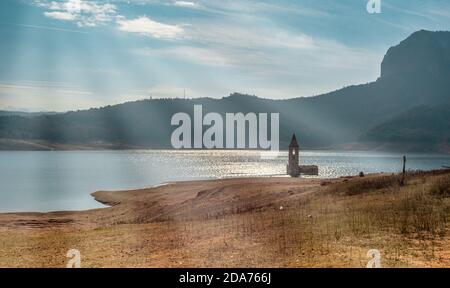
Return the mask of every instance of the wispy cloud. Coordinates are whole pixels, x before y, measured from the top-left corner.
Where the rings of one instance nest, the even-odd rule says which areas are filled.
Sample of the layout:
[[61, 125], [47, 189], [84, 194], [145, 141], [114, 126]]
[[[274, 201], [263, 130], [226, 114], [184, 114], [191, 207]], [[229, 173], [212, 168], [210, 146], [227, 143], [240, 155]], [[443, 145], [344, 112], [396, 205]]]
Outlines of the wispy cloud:
[[161, 23], [153, 20], [148, 17], [143, 16], [135, 19], [128, 19], [122, 18], [117, 21], [119, 31], [121, 31], [140, 34], [146, 36], [157, 38], [176, 39], [182, 36], [184, 31], [182, 27], [177, 25], [173, 25]]
[[46, 8], [48, 11], [44, 12], [45, 16], [53, 19], [76, 22], [78, 26], [83, 27], [87, 26], [89, 27], [93, 27], [112, 21], [116, 15], [116, 7], [114, 4], [106, 3], [99, 3], [95, 1], [79, 0], [68, 0], [59, 2], [55, 1], [50, 2], [42, 0], [43, 1], [35, 1], [35, 5]]
[[[92, 106], [92, 103], [96, 101], [94, 93], [81, 87], [65, 83], [41, 81], [18, 81], [20, 82], [4, 83], [6, 82], [0, 83], [0, 98], [1, 102], [0, 109], [6, 109], [9, 107], [16, 107], [20, 103], [19, 105], [25, 103], [28, 109], [35, 111], [43, 110], [64, 111], [69, 107], [73, 109], [87, 108]], [[45, 110], [41, 108], [45, 106]]]
[[205, 96], [200, 93], [189, 88], [164, 84], [159, 84], [154, 86], [153, 86], [148, 89], [145, 90], [145, 94], [154, 98], [180, 98], [185, 96], [188, 98]]
[[171, 47], [163, 49], [158, 49], [146, 48], [142, 49], [134, 50], [134, 53], [141, 55], [153, 57], [160, 57], [172, 59], [176, 59], [190, 62], [196, 64], [211, 66], [229, 67], [235, 65], [234, 61], [219, 51], [216, 51], [212, 49], [196, 47], [188, 46], [179, 46], [175, 47]]
[[188, 1], [174, 1], [173, 4], [175, 6], [189, 8], [199, 8], [200, 6], [199, 4], [194, 2]]
[[253, 16], [262, 13], [276, 13], [301, 16], [305, 16], [322, 17], [329, 16], [329, 13], [324, 9], [319, 9], [308, 7], [308, 5], [302, 3], [298, 3], [299, 1], [239, 1], [219, 0], [221, 1], [209, 0], [197, 0], [195, 3], [195, 7], [211, 13], [229, 16]]
[[27, 28], [44, 30], [55, 31], [65, 32], [74, 33], [88, 34], [89, 32], [78, 30], [67, 29], [55, 27], [38, 25], [21, 24], [17, 23], [4, 23], [2, 24]]
[[[146, 16], [143, 16], [131, 19], [117, 13], [117, 6], [114, 4], [96, 1], [80, 0], [49, 1], [41, 0], [36, 0], [33, 5], [45, 8], [44, 16], [55, 20], [75, 22], [79, 27], [93, 27], [112, 22], [116, 24], [118, 30], [125, 32], [134, 33], [150, 37], [164, 39], [176, 39], [182, 36], [184, 31], [181, 25], [174, 25], [162, 23], [154, 20]], [[187, 1], [175, 1], [172, 5], [184, 7], [194, 8], [198, 6], [196, 3]]]
[[225, 22], [198, 23], [186, 27], [188, 38], [200, 43], [208, 45], [218, 45], [228, 47], [238, 47], [243, 49], [247, 49], [263, 47], [280, 48], [295, 48], [299, 49], [314, 48], [314, 42], [312, 37], [298, 32], [292, 32], [277, 28], [264, 26], [264, 24], [256, 25], [253, 23], [242, 23], [236, 24]]
[[44, 12], [44, 14], [46, 17], [55, 19], [59, 20], [70, 21], [74, 21], [76, 18], [76, 16], [72, 14], [67, 12], [54, 11], [52, 12]]

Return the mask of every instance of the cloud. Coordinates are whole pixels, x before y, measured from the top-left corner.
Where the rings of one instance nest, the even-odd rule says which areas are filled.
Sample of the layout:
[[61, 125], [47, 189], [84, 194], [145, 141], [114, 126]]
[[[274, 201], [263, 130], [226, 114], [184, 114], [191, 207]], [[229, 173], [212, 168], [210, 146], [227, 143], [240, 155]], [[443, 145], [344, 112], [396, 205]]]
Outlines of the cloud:
[[136, 33], [146, 36], [157, 38], [174, 39], [181, 38], [184, 33], [184, 29], [180, 26], [161, 23], [153, 20], [145, 16], [130, 20], [126, 19], [118, 19], [117, 24], [119, 25], [118, 29], [125, 32]]
[[0, 109], [5, 109], [9, 107], [16, 107], [20, 105], [26, 106], [26, 108], [32, 111], [40, 111], [44, 110], [59, 111], [65, 111], [68, 109], [80, 109], [89, 108], [94, 105], [98, 106], [102, 103], [96, 99], [93, 92], [77, 86], [65, 83], [56, 82], [26, 81], [19, 81], [10, 83], [0, 82]]
[[[66, 0], [62, 1], [35, 1], [34, 5], [48, 9], [43, 13], [46, 17], [58, 20], [76, 22], [79, 27], [95, 27], [110, 22], [114, 22], [118, 25], [118, 29], [124, 32], [135, 33], [155, 38], [168, 39], [176, 39], [182, 37], [184, 30], [180, 25], [173, 25], [161, 23], [147, 17], [143, 16], [133, 19], [129, 19], [124, 16], [117, 14], [117, 9], [116, 5], [97, 1], [79, 0]], [[175, 1], [173, 5], [182, 7], [197, 8], [198, 4], [188, 1]]]
[[103, 4], [95, 1], [79, 0], [67, 0], [65, 1], [53, 1], [49, 2], [45, 1], [39, 1], [35, 3], [37, 6], [46, 8], [48, 11], [44, 12], [44, 15], [49, 18], [60, 20], [76, 22], [78, 26], [83, 27], [87, 26], [92, 27], [107, 23], [113, 20], [116, 15], [116, 7], [114, 4], [106, 3]]
[[316, 42], [313, 38], [303, 34], [286, 32], [280, 29], [258, 28], [227, 23], [222, 23], [218, 24], [212, 23], [205, 24], [197, 23], [194, 25], [186, 25], [183, 30], [184, 34], [184, 38], [189, 40], [178, 46], [170, 46], [163, 49], [147, 48], [133, 51], [142, 55], [160, 57], [165, 57], [169, 59], [176, 59], [200, 65], [219, 67], [241, 67], [257, 69], [272, 66], [277, 64], [280, 55], [293, 52], [298, 54], [315, 49], [322, 44]]
[[[236, 17], [250, 16], [252, 17], [256, 15], [254, 14], [267, 13], [292, 14], [297, 16], [316, 17], [324, 17], [329, 16], [329, 13], [325, 11], [325, 9], [310, 8], [311, 5], [306, 5], [297, 3], [301, 1], [225, 1], [198, 0], [194, 3], [196, 8], [215, 14]], [[179, 1], [182, 2], [189, 2], [187, 1]]]
[[25, 24], [11, 23], [7, 24], [10, 25], [16, 26], [33, 29], [39, 29], [43, 30], [56, 31], [73, 33], [88, 34], [88, 32], [77, 30], [66, 29], [55, 27], [48, 26], [34, 25]]
[[190, 62], [196, 64], [204, 65], [208, 66], [229, 67], [234, 65], [233, 61], [228, 57], [219, 51], [211, 49], [197, 47], [185, 46], [178, 46], [162, 49], [154, 49], [148, 48], [136, 50], [135, 53], [141, 55], [156, 57], [176, 58], [177, 59]]
[[44, 15], [49, 18], [66, 21], [72, 21], [76, 19], [75, 15], [72, 14], [67, 12], [60, 12], [56, 11], [54, 12], [44, 12]]
[[200, 5], [194, 2], [186, 1], [176, 1], [172, 4], [175, 6], [189, 8], [198, 8], [199, 6]]
[[227, 22], [219, 23], [200, 23], [188, 26], [186, 31], [188, 38], [207, 45], [213, 45], [238, 48], [249, 50], [248, 49], [265, 47], [270, 48], [284, 48], [305, 49], [314, 48], [315, 44], [313, 38], [305, 34], [287, 31], [282, 29], [268, 27], [262, 23], [259, 25], [252, 25], [248, 23], [241, 23], [238, 25]]
[[293, 75], [302, 76], [306, 70], [320, 75], [321, 71], [332, 71], [337, 74], [340, 69], [344, 71], [360, 71], [366, 69], [373, 71], [373, 67], [378, 67], [380, 59], [378, 54], [364, 49], [354, 49], [335, 41], [312, 36], [296, 31], [291, 31], [275, 27], [268, 27], [262, 24], [256, 25], [235, 24], [223, 21], [219, 23], [210, 22], [206, 23], [199, 22], [189, 25], [183, 26], [183, 39], [188, 39], [180, 44], [161, 48], [145, 48], [131, 50], [136, 54], [152, 57], [161, 57], [172, 60], [179, 60], [200, 65], [216, 67], [233, 67], [245, 69], [249, 73], [255, 75]]
[[180, 98], [186, 96], [187, 98], [198, 97], [202, 95], [203, 94], [199, 93], [191, 88], [183, 87], [179, 86], [175, 86], [168, 84], [158, 84], [160, 85], [155, 85], [146, 90], [146, 94], [154, 98]]

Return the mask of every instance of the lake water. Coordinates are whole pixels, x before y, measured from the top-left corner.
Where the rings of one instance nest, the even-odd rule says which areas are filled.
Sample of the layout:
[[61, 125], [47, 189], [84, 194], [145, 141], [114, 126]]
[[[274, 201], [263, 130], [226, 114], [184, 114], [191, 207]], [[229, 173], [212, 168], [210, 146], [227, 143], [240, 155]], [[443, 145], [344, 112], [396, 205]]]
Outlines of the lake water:
[[[100, 190], [116, 190], [148, 187], [172, 181], [228, 177], [284, 175], [286, 171], [287, 152], [280, 152], [275, 159], [263, 159], [259, 151], [180, 151], [141, 150], [137, 151], [82, 151], [40, 152], [0, 152], [0, 212], [33, 211], [78, 210], [103, 207], [91, 197], [90, 193]], [[320, 177], [325, 178], [356, 174], [360, 172], [395, 172], [401, 170], [403, 155], [388, 153], [315, 151], [300, 151], [301, 164], [315, 164], [319, 166]], [[435, 154], [408, 154], [407, 169], [431, 170], [446, 165], [450, 165], [450, 156]]]

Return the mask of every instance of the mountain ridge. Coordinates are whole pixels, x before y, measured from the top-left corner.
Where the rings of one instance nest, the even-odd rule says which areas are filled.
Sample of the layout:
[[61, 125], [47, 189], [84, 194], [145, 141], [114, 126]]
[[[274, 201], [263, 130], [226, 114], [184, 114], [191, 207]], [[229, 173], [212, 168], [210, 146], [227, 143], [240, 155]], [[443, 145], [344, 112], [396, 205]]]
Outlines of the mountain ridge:
[[[300, 146], [304, 148], [338, 148], [347, 147], [351, 143], [357, 143], [361, 146], [373, 147], [386, 144], [386, 138], [377, 127], [390, 124], [397, 128], [401, 126], [398, 121], [391, 122], [395, 117], [416, 107], [431, 106], [450, 106], [450, 48], [450, 32], [434, 32], [422, 30], [413, 34], [388, 50], [381, 64], [381, 76], [373, 82], [345, 87], [322, 95], [277, 100], [260, 98], [256, 96], [234, 93], [220, 99], [207, 97], [192, 99], [149, 99], [54, 115], [43, 115], [31, 117], [11, 116], [0, 116], [0, 139], [10, 139], [32, 141], [36, 140], [68, 145], [89, 145], [93, 143], [103, 143], [107, 146], [152, 148], [171, 148], [170, 137], [175, 127], [170, 125], [170, 118], [174, 113], [183, 112], [193, 115], [193, 105], [203, 105], [204, 114], [211, 112], [216, 112], [222, 115], [226, 113], [280, 113], [280, 148], [287, 145], [293, 132], [299, 135]], [[438, 147], [447, 147], [436, 143], [422, 146], [424, 150], [434, 150]], [[408, 150], [409, 142], [405, 136], [405, 145], [403, 149]]]

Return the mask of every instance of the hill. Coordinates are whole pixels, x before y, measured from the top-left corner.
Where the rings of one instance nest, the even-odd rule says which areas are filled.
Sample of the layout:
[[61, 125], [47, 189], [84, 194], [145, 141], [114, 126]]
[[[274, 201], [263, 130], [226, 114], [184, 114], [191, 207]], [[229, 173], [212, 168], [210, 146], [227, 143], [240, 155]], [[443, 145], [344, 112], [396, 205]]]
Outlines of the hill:
[[397, 116], [374, 128], [361, 138], [363, 140], [369, 142], [381, 143], [386, 146], [396, 147], [396, 150], [401, 149], [401, 145], [409, 150], [426, 151], [424, 150], [439, 151], [450, 151], [450, 106], [420, 106], [409, 110]]
[[[402, 116], [413, 108], [416, 114], [426, 106], [436, 107], [450, 105], [450, 32], [432, 32], [423, 30], [414, 33], [399, 44], [388, 50], [381, 64], [381, 76], [372, 83], [352, 86], [319, 96], [284, 100], [273, 100], [235, 93], [221, 99], [204, 98], [196, 99], [168, 99], [144, 100], [82, 111], [69, 112], [62, 114], [27, 117], [20, 115], [0, 116], [0, 139], [17, 140], [72, 146], [171, 148], [170, 137], [174, 128], [169, 124], [172, 115], [181, 111], [193, 115], [193, 105], [199, 104], [203, 105], [204, 114], [211, 112], [225, 113], [252, 112], [280, 113], [280, 147], [286, 146], [293, 132], [299, 135], [301, 146], [305, 148], [341, 148], [356, 143], [372, 147], [381, 146], [391, 142], [401, 149], [408, 149], [411, 139], [408, 135], [410, 123], [405, 122], [408, 117]], [[427, 131], [432, 134], [422, 138], [420, 149], [426, 151], [434, 151], [448, 145], [448, 138], [439, 136], [441, 129]], [[432, 125], [438, 118], [422, 116], [423, 126]], [[398, 137], [394, 139], [390, 136], [392, 131], [383, 127], [394, 126]], [[392, 119], [395, 123], [386, 123]]]

